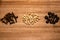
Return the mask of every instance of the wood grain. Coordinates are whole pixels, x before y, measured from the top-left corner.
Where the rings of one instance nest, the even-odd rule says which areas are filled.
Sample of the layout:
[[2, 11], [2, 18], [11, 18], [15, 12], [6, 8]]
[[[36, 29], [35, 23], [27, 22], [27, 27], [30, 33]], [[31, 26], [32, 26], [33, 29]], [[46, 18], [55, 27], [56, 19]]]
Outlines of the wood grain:
[[[53, 12], [59, 16], [60, 18], [60, 0], [12, 0], [14, 1], [10, 0], [0, 0], [0, 18], [3, 18], [5, 14], [7, 14], [9, 12], [14, 12], [15, 15], [18, 16], [18, 21], [17, 19], [18, 22], [12, 25], [7, 24], [9, 25], [3, 24], [0, 20], [0, 40], [60, 40], [60, 19], [59, 22], [54, 25], [50, 24], [46, 24], [45, 21], [44, 16], [48, 14], [47, 13], [50, 11]], [[22, 22], [22, 18], [24, 14], [28, 14], [26, 13], [31, 13], [38, 14], [38, 15], [40, 18], [39, 22], [38, 22], [33, 25], [27, 25]]]

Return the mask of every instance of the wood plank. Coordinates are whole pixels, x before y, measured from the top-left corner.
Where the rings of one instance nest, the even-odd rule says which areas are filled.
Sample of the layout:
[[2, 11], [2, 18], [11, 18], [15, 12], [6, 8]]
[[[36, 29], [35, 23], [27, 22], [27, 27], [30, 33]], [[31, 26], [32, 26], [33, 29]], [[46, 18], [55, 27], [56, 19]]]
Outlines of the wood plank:
[[[18, 22], [12, 25], [7, 24], [9, 25], [7, 25], [3, 23], [0, 21], [0, 40], [60, 40], [60, 19], [59, 22], [54, 25], [50, 24], [46, 24], [45, 21], [44, 16], [45, 18], [45, 14], [46, 16], [49, 11], [53, 12], [59, 16], [60, 18], [60, 0], [12, 0], [14, 1], [10, 0], [0, 0], [0, 18], [3, 18], [5, 14], [7, 14], [9, 12], [14, 12], [15, 15], [18, 16], [18, 21], [17, 19]], [[40, 20], [36, 23], [33, 25], [27, 25], [23, 23], [22, 18], [24, 14], [26, 14], [29, 13], [38, 14], [38, 15], [40, 18]]]

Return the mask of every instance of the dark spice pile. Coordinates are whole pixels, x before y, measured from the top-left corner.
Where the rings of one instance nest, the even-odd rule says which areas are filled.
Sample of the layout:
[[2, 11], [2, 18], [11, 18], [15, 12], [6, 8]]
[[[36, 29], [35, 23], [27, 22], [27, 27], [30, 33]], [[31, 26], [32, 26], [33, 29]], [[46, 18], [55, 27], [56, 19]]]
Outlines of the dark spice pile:
[[59, 17], [56, 15], [54, 14], [56, 13], [48, 12], [48, 16], [45, 16], [46, 22], [46, 23], [55, 24], [59, 21]]
[[18, 16], [15, 16], [13, 12], [12, 13], [8, 13], [1, 19], [0, 20], [1, 21], [3, 22], [1, 23], [9, 24], [7, 23], [14, 24], [16, 21], [17, 23], [17, 20]]

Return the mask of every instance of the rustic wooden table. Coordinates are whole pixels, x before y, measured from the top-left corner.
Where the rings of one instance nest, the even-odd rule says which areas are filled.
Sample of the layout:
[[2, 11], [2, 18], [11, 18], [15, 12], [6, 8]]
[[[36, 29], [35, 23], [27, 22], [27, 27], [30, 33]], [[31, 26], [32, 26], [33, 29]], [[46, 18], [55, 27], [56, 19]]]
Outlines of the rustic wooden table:
[[[14, 14], [18, 16], [18, 21], [17, 19], [18, 22], [12, 25], [7, 24], [9, 25], [3, 24], [4, 23], [0, 22], [0, 40], [60, 40], [60, 19], [59, 22], [54, 25], [50, 24], [46, 24], [45, 21], [44, 16], [48, 14], [47, 13], [50, 11], [53, 12], [59, 16], [60, 18], [60, 0], [12, 0], [14, 1], [10, 0], [0, 0], [0, 18], [2, 18], [6, 13], [10, 12], [14, 12]], [[26, 13], [34, 13], [35, 15], [35, 13], [39, 15], [40, 19], [38, 22], [33, 25], [27, 25], [22, 22], [22, 18], [24, 14], [28, 14]]]

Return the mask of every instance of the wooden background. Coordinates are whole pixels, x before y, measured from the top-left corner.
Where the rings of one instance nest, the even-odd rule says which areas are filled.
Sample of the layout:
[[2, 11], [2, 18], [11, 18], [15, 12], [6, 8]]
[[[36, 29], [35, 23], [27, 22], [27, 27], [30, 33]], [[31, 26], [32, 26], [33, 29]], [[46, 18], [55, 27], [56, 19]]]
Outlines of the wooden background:
[[[9, 25], [3, 24], [0, 20], [0, 40], [60, 40], [60, 19], [59, 22], [54, 25], [50, 24], [46, 24], [45, 21], [44, 16], [48, 14], [47, 13], [50, 11], [53, 12], [59, 16], [60, 18], [60, 0], [0, 0], [0, 18], [3, 18], [6, 13], [10, 12], [14, 12], [15, 15], [18, 16], [18, 21], [17, 19], [18, 22], [12, 25], [7, 24]], [[35, 13], [39, 15], [40, 17], [40, 18], [39, 22], [38, 22], [33, 25], [27, 25], [22, 22], [22, 18], [24, 14], [28, 14], [26, 13], [34, 13], [35, 15]]]

